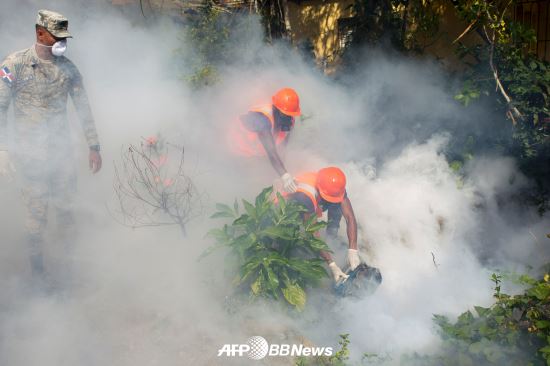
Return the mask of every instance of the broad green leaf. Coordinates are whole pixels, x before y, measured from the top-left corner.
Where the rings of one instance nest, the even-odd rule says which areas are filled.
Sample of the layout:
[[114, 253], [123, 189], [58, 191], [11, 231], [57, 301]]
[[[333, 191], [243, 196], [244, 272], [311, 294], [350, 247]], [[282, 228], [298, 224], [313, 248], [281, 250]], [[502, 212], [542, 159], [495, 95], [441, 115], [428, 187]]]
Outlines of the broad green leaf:
[[259, 209], [266, 203], [270, 202], [270, 197], [273, 190], [273, 188], [272, 187], [268, 187], [263, 189], [261, 193], [256, 197], [255, 204], [257, 209]]
[[263, 266], [266, 271], [267, 275], [267, 280], [270, 287], [272, 293], [275, 298], [279, 298], [279, 286], [280, 288], [279, 280], [277, 276], [269, 264], [266, 264], [264, 260]]
[[260, 236], [263, 235], [270, 237], [270, 238], [288, 240], [292, 240], [293, 238], [292, 232], [290, 230], [283, 227], [270, 226], [259, 233]]
[[261, 280], [262, 276], [260, 275], [258, 275], [255, 281], [252, 282], [250, 286], [253, 294], [256, 296], [258, 296], [262, 289], [261, 286]]
[[288, 259], [282, 256], [279, 252], [275, 251], [272, 251], [267, 257], [267, 259], [271, 262], [275, 262], [279, 264], [286, 265], [284, 266], [288, 265]]
[[535, 321], [535, 326], [539, 329], [545, 329], [549, 327], [550, 327], [550, 321], [544, 320], [537, 320], [539, 321]]
[[231, 218], [235, 217], [233, 210], [227, 205], [219, 203], [217, 203], [216, 206], [217, 212], [212, 215], [211, 218]]
[[252, 204], [245, 200], [242, 200], [243, 204], [244, 207], [249, 217], [256, 219], [256, 212], [255, 208]]
[[528, 290], [528, 294], [535, 297], [539, 300], [543, 300], [547, 299], [550, 295], [550, 285], [549, 285], [545, 283], [541, 283]]
[[320, 230], [325, 227], [326, 227], [327, 223], [322, 221], [320, 222], [318, 222], [312, 225], [307, 227], [306, 230], [308, 232], [314, 233]]
[[503, 325], [503, 323], [504, 323], [506, 319], [504, 315], [497, 315], [499, 316], [494, 316], [494, 320], [496, 321], [499, 326]]
[[315, 238], [308, 241], [310, 247], [315, 250], [318, 251], [323, 251], [332, 252], [332, 250], [328, 247], [327, 243], [320, 239], [316, 238]]
[[250, 235], [252, 234], [243, 234], [233, 239], [230, 245], [230, 246], [235, 247], [239, 247], [244, 250], [247, 249], [254, 244], [254, 238]]
[[234, 220], [232, 224], [235, 226], [247, 226], [251, 220], [250, 216], [246, 214], [243, 214], [235, 220]]
[[313, 225], [317, 223], [318, 219], [316, 215], [311, 215], [307, 220], [305, 223], [305, 227], [306, 229]]
[[287, 283], [285, 287], [281, 290], [286, 301], [290, 304], [296, 307], [297, 311], [303, 311], [305, 307], [307, 297], [305, 292], [299, 285]]
[[220, 211], [215, 213], [210, 216], [211, 219], [220, 218], [232, 218], [234, 217], [233, 213], [229, 212], [224, 212]]
[[519, 278], [520, 283], [527, 284], [533, 286], [538, 282], [537, 280], [527, 275], [521, 275]]
[[485, 324], [479, 327], [479, 331], [480, 335], [490, 338], [497, 332], [497, 329], [489, 326]]
[[286, 201], [282, 194], [278, 192], [277, 193], [277, 202], [280, 208], [281, 208], [281, 212], [284, 214], [286, 207]]
[[217, 203], [216, 205], [216, 209], [219, 211], [225, 211], [230, 212], [232, 211], [230, 207], [228, 205], [220, 203]]
[[290, 269], [299, 272], [301, 276], [315, 282], [327, 276], [329, 276], [323, 266], [324, 260], [314, 259], [304, 260], [302, 259], [289, 259]]
[[474, 318], [471, 312], [470, 311], [466, 311], [468, 312], [465, 312], [458, 317], [458, 322], [461, 323], [468, 323], [472, 321], [473, 321]]
[[259, 257], [254, 257], [241, 267], [241, 276], [240, 283], [242, 283], [247, 280], [247, 278], [254, 274], [258, 274], [260, 271], [260, 266], [263, 260], [263, 258], [258, 256]]
[[225, 227], [224, 229], [212, 229], [207, 232], [206, 236], [215, 238], [218, 241], [223, 241], [229, 238], [228, 237]]
[[486, 315], [490, 309], [479, 306], [474, 306], [474, 308], [479, 316], [482, 317]]

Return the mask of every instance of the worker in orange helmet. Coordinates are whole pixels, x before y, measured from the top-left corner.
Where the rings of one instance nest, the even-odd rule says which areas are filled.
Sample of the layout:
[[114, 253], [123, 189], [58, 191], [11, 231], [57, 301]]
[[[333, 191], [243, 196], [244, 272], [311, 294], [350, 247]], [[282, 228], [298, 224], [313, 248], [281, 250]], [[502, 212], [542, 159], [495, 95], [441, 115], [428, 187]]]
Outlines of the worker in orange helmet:
[[285, 167], [279, 154], [278, 149], [281, 145], [285, 146], [288, 142], [290, 134], [295, 122], [295, 118], [301, 114], [298, 94], [292, 88], [282, 88], [272, 96], [272, 103], [252, 107], [247, 114], [240, 116], [239, 120], [234, 124], [230, 136], [230, 143], [237, 154], [245, 156], [267, 156], [275, 170], [282, 179], [285, 192], [296, 192], [295, 181]]
[[[342, 216], [344, 217], [347, 225], [348, 248], [347, 259], [351, 270], [353, 270], [362, 263], [358, 253], [357, 238], [357, 224], [354, 212], [350, 201], [346, 192], [346, 177], [342, 170], [336, 167], [326, 167], [315, 173], [311, 172], [305, 173], [296, 177], [297, 189], [295, 193], [289, 195], [289, 200], [300, 203], [307, 208], [309, 212], [304, 219], [308, 219], [313, 213], [320, 217], [324, 211], [327, 211], [328, 219], [327, 233], [329, 237], [336, 237]], [[325, 259], [333, 275], [335, 282], [339, 282], [349, 277], [337, 266], [329, 252], [321, 252], [321, 256]]]

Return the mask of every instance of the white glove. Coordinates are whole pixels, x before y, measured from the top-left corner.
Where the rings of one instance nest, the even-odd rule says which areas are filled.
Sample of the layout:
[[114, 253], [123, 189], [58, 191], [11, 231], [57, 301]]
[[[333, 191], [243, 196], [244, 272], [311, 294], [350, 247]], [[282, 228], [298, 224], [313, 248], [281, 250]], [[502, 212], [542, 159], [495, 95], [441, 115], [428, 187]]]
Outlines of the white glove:
[[13, 173], [15, 173], [15, 169], [9, 157], [9, 153], [6, 151], [0, 151], [0, 177], [7, 177], [10, 182], [13, 178]]
[[297, 188], [296, 184], [293, 177], [287, 172], [281, 176], [281, 178], [283, 182], [283, 186], [286, 192], [291, 193], [292, 193], [296, 192]]
[[348, 262], [350, 266], [350, 269], [353, 270], [361, 263], [361, 260], [358, 253], [358, 250], [354, 249], [348, 249]]
[[338, 267], [334, 261], [329, 264], [329, 268], [331, 269], [333, 276], [335, 282], [337, 283], [347, 279], [350, 276], [348, 275], [347, 275]]

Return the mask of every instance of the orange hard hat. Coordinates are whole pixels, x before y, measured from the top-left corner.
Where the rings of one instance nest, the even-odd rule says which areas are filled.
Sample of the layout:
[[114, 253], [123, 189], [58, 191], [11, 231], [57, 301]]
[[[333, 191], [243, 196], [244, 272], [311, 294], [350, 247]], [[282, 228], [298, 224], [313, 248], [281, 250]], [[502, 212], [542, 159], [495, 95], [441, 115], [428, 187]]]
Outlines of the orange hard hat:
[[346, 190], [346, 177], [343, 171], [336, 167], [327, 167], [318, 171], [316, 185], [322, 198], [331, 203], [339, 203], [343, 201]]
[[289, 88], [283, 88], [278, 91], [273, 95], [272, 100], [274, 106], [286, 115], [295, 117], [301, 114], [298, 94], [293, 89]]

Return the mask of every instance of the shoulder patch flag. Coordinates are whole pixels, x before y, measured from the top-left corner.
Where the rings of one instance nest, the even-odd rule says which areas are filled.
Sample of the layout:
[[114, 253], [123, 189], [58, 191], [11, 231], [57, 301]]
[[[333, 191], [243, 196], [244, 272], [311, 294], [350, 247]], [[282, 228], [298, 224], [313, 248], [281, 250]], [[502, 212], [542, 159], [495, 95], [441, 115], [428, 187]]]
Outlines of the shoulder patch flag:
[[7, 84], [11, 86], [15, 79], [13, 75], [8, 68], [4, 66], [5, 67], [0, 68], [0, 76]]

